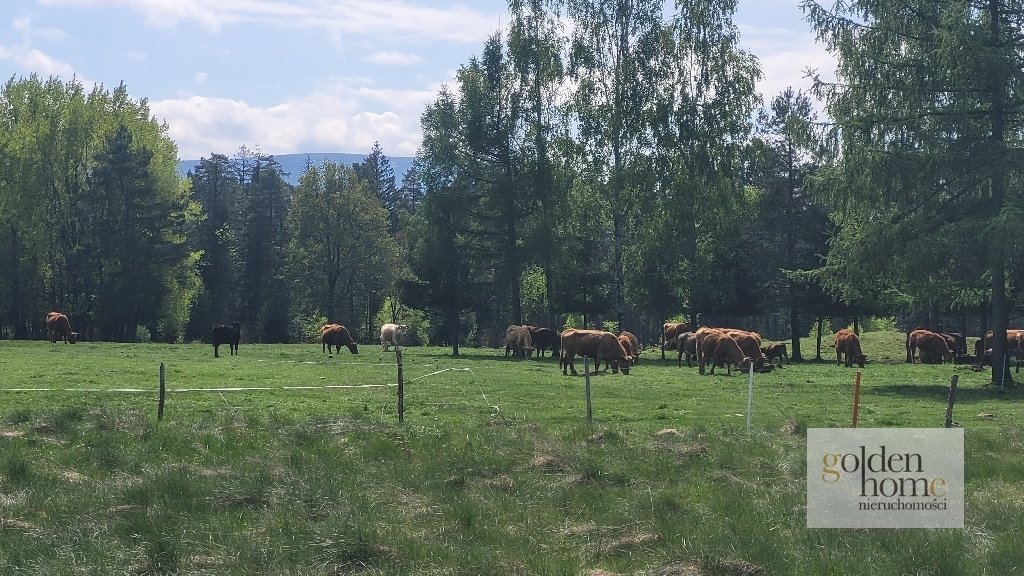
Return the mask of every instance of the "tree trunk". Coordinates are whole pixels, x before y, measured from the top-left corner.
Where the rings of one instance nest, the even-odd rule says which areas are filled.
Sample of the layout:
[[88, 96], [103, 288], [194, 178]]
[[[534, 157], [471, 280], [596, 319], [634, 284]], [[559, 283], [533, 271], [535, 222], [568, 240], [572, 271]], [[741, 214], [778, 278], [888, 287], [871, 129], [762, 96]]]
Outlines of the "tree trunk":
[[795, 288], [791, 280], [789, 287], [790, 297], [790, 320], [791, 342], [792, 347], [790, 357], [790, 362], [802, 362], [802, 358], [800, 346], [800, 335], [799, 306]]
[[452, 355], [456, 357], [460, 355], [459, 348], [459, 343], [461, 330], [459, 313], [455, 312], [450, 315], [449, 322], [452, 332]]
[[822, 338], [823, 320], [822, 316], [817, 316], [817, 327], [816, 350], [816, 360], [822, 360], [821, 351]]
[[[992, 341], [992, 380], [994, 384], [1012, 383], [1013, 379], [1009, 372], [1007, 353], [1008, 306], [1005, 290], [1005, 264], [1000, 254], [991, 255], [993, 343]], [[1003, 72], [995, 65], [990, 72], [990, 85], [992, 140], [998, 147], [1004, 143], [1005, 115], [1003, 93], [1005, 82], [1001, 76]], [[993, 218], [997, 217], [1002, 210], [1005, 194], [1005, 165], [998, 159], [993, 165], [991, 185]], [[990, 0], [988, 8], [989, 14], [989, 25], [993, 46], [998, 46], [1002, 41], [1001, 37], [1002, 29], [1000, 0]]]

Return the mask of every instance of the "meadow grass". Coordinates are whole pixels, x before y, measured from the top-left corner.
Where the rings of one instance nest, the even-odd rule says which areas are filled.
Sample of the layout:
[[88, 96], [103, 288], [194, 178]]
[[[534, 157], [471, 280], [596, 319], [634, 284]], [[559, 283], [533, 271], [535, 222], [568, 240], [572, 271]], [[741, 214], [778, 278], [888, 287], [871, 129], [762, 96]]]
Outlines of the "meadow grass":
[[[862, 340], [872, 361], [863, 371], [861, 425], [865, 427], [942, 427], [950, 375], [961, 377], [955, 419], [965, 429], [967, 500], [964, 530], [809, 530], [805, 527], [805, 428], [849, 426], [854, 369], [835, 366], [833, 356], [755, 376], [753, 431], [744, 431], [747, 375], [703, 375], [649, 350], [630, 376], [603, 374], [593, 377], [594, 426], [586, 424], [582, 377], [561, 376], [556, 359], [506, 360], [499, 349], [466, 349], [458, 359], [442, 348], [404, 348], [406, 423], [397, 424], [394, 353], [364, 345], [358, 354], [322, 354], [319, 345], [242, 345], [239, 355], [214, 358], [208, 345], [0, 342], [0, 574], [700, 574], [889, 575], [918, 574], [1010, 574], [1024, 569], [1018, 534], [1024, 530], [1024, 465], [1021, 461], [1024, 390], [989, 386], [989, 374], [960, 366], [905, 365], [899, 333], [868, 333]], [[168, 393], [164, 420], [156, 421], [159, 362], [166, 363]], [[218, 388], [268, 388], [235, 392], [185, 391]]]

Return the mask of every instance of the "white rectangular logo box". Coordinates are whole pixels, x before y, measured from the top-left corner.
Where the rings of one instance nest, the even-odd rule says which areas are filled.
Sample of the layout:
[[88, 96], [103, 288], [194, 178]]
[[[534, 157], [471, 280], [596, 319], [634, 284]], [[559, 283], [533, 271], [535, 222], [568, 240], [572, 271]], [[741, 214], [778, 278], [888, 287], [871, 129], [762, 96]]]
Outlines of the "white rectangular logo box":
[[807, 528], [964, 528], [964, 436], [961, 428], [861, 429], [834, 429], [815, 428], [807, 430]]

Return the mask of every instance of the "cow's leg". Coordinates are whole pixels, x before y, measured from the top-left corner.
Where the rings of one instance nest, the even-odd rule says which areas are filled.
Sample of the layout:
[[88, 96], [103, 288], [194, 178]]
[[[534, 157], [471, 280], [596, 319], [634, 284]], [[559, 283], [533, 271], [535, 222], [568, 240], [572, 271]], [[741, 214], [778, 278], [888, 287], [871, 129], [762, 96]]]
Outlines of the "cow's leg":
[[219, 348], [219, 344], [214, 344], [215, 357], [219, 357], [218, 348]]

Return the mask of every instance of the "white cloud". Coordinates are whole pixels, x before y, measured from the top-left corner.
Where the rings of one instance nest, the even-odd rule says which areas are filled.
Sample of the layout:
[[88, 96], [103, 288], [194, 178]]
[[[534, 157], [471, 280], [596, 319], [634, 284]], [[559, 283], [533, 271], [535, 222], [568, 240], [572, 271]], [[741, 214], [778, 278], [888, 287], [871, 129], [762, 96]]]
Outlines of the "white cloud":
[[36, 73], [43, 77], [51, 76], [59, 76], [69, 79], [74, 73], [73, 67], [69, 64], [56, 59], [38, 50], [27, 45], [13, 46], [7, 46], [0, 44], [0, 62], [7, 61], [11, 62], [23, 72], [27, 74]]
[[805, 70], [809, 68], [818, 70], [823, 79], [835, 79], [836, 60], [826, 49], [824, 45], [816, 43], [813, 34], [808, 31], [777, 28], [764, 28], [746, 25], [740, 25], [742, 47], [757, 55], [761, 66], [763, 77], [758, 84], [758, 89], [766, 103], [791, 85], [796, 90], [809, 91], [813, 82], [804, 76]]
[[393, 66], [410, 66], [422, 63], [424, 59], [418, 55], [414, 54], [403, 53], [395, 51], [383, 51], [372, 54], [364, 59], [368, 62], [382, 65]]
[[28, 32], [31, 28], [31, 18], [23, 16], [16, 18], [12, 21], [12, 27], [16, 30]]
[[196, 82], [201, 84], [205, 83], [209, 76], [209, 74], [205, 72], [197, 72], [194, 77]]
[[155, 117], [168, 123], [170, 137], [176, 141], [181, 159], [191, 159], [215, 153], [230, 153], [242, 145], [259, 145], [264, 152], [274, 154], [309, 152], [366, 152], [378, 140], [390, 156], [407, 156], [415, 154], [421, 139], [419, 121], [425, 105], [436, 97], [438, 84], [415, 90], [393, 90], [377, 88], [361, 80], [339, 79], [316, 92], [269, 106], [255, 106], [240, 100], [195, 95], [149, 102]]
[[286, 28], [319, 29], [331, 34], [353, 34], [404, 38], [469, 42], [479, 42], [498, 26], [499, 14], [486, 14], [463, 5], [455, 4], [446, 8], [437, 8], [406, 0], [222, 0], [211, 2], [207, 0], [40, 0], [43, 5], [84, 7], [119, 7], [134, 10], [142, 14], [147, 24], [157, 27], [173, 27], [181, 23], [193, 22], [209, 32], [216, 32], [228, 25], [251, 22]]
[[64, 30], [57, 28], [43, 28], [38, 30], [33, 31], [33, 36], [41, 38], [45, 40], [54, 41], [65, 40], [68, 36]]

